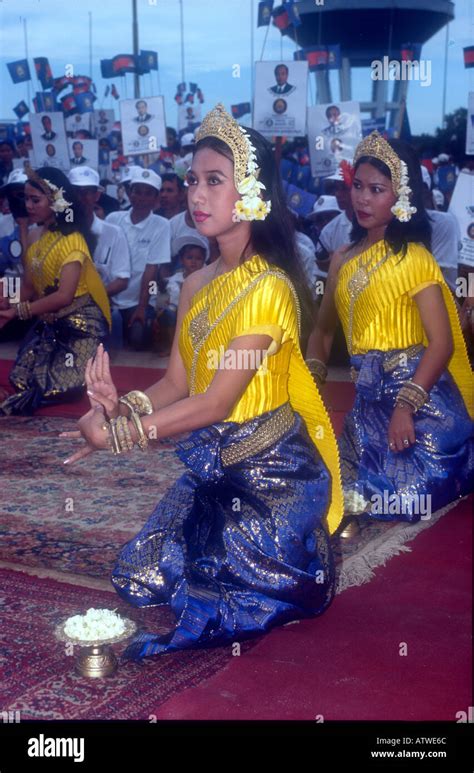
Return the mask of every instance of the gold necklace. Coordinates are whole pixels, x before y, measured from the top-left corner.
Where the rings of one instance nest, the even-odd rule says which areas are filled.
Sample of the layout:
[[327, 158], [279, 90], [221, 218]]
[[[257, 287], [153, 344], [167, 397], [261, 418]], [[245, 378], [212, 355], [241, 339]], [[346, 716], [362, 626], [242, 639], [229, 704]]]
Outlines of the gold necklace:
[[392, 253], [390, 249], [369, 271], [367, 267], [372, 259], [371, 258], [363, 264], [362, 259], [363, 252], [359, 257], [359, 267], [348, 282], [348, 289], [350, 300], [348, 328], [348, 351], [351, 356], [353, 353], [352, 343], [353, 329], [353, 323], [355, 303], [360, 295], [369, 284], [371, 275], [382, 265], [388, 260]]
[[40, 247], [36, 245], [38, 245], [42, 239], [48, 232], [45, 232], [45, 234], [42, 234], [35, 244], [35, 251], [32, 257], [31, 262], [31, 269], [33, 273], [36, 277], [41, 277], [43, 266], [48, 256], [53, 248], [59, 241], [62, 237], [62, 233], [57, 236], [46, 250], [44, 254], [40, 258]]
[[[218, 265], [222, 259], [221, 255], [216, 262], [216, 268], [213, 277], [207, 285], [206, 300], [203, 308], [191, 321], [189, 325], [189, 333], [195, 350], [199, 348], [209, 333], [211, 326], [209, 320], [209, 311], [210, 305], [209, 296], [210, 286], [217, 276]], [[240, 265], [227, 272], [228, 276], [224, 283], [225, 285], [229, 278]], [[222, 288], [222, 284], [217, 291], [213, 294], [212, 301], [217, 295]]]

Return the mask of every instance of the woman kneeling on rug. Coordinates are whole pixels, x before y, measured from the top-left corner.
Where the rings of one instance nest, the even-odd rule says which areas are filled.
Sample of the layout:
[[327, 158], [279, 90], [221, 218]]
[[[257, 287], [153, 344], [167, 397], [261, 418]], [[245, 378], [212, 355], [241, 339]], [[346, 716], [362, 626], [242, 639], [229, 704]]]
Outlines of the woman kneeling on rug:
[[[88, 444], [66, 461], [73, 462], [97, 448], [107, 448], [108, 438], [117, 454], [136, 442], [144, 449], [150, 437], [162, 438], [194, 430], [177, 444], [177, 453], [188, 469], [161, 500], [139, 534], [122, 549], [111, 579], [119, 595], [137, 607], [170, 604], [177, 619], [176, 629], [166, 636], [142, 633], [126, 649], [125, 657], [137, 658], [184, 648], [219, 645], [262, 634], [274, 626], [322, 613], [333, 599], [335, 581], [334, 564], [328, 535], [338, 529], [343, 509], [337, 445], [329, 418], [302, 356], [299, 344], [299, 302], [295, 287], [302, 287], [292, 233], [270, 144], [255, 131], [241, 128], [220, 104], [207, 115], [199, 130], [192, 166], [187, 178], [189, 207], [200, 234], [218, 239], [220, 259], [189, 276], [184, 282], [179, 304], [177, 329], [166, 377], [143, 393], [132, 392], [118, 403], [102, 347], [86, 372], [92, 395], [102, 404], [80, 420], [80, 432], [62, 433], [62, 437], [83, 436]], [[261, 190], [271, 191], [271, 200], [263, 200]], [[104, 407], [110, 420], [104, 423]]]
[[28, 181], [25, 185], [25, 203], [31, 221], [42, 227], [28, 232], [26, 223], [21, 233], [24, 249], [24, 276], [21, 280], [20, 299], [3, 300], [0, 307], [0, 328], [17, 316], [21, 319], [38, 318], [28, 332], [20, 347], [9, 378], [16, 391], [0, 404], [0, 415], [31, 414], [39, 407], [78, 398], [85, 393], [84, 373], [87, 361], [95, 352], [100, 341], [107, 335], [111, 320], [109, 301], [104, 287], [93, 263], [85, 237], [89, 235], [82, 223], [80, 210], [75, 205], [70, 185], [65, 175], [59, 169], [44, 167], [36, 171], [27, 170]]
[[472, 490], [474, 471], [474, 381], [468, 360], [455, 302], [430, 249], [430, 226], [422, 202], [420, 166], [411, 148], [398, 141], [388, 143], [375, 131], [360, 143], [355, 154], [351, 196], [356, 219], [351, 235], [352, 243], [332, 256], [327, 286], [316, 324], [308, 344], [307, 361], [318, 383], [323, 381], [338, 315], [341, 319], [351, 357], [351, 375], [357, 388], [353, 410], [347, 416], [339, 443], [346, 512], [365, 512], [378, 519], [416, 522]]

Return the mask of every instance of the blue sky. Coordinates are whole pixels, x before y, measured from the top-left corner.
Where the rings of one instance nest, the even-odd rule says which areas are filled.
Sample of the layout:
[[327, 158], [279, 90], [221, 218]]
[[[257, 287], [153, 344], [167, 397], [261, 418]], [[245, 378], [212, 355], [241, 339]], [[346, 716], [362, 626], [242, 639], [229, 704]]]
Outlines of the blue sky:
[[[0, 4], [0, 72], [0, 119], [14, 119], [12, 107], [27, 96], [26, 84], [12, 84], [5, 62], [24, 58], [24, 38], [21, 18], [27, 18], [30, 69], [33, 56], [48, 56], [55, 76], [63, 75], [66, 64], [73, 64], [76, 74], [89, 75], [89, 10], [93, 20], [93, 63], [92, 76], [97, 86], [100, 101], [107, 83], [115, 83], [122, 98], [133, 96], [133, 75], [107, 82], [100, 78], [100, 58], [110, 58], [118, 53], [130, 53], [132, 49], [131, 0], [71, 0], [3, 0]], [[251, 0], [184, 0], [185, 80], [199, 83], [205, 97], [204, 110], [208, 110], [219, 100], [229, 109], [233, 103], [249, 101], [251, 96]], [[155, 74], [142, 76], [142, 96], [162, 93], [164, 97], [167, 124], [177, 125], [177, 113], [174, 98], [177, 83], [181, 80], [180, 12], [179, 0], [138, 0], [140, 48], [159, 51], [161, 91]], [[424, 46], [421, 57], [432, 61], [432, 85], [427, 88], [416, 82], [409, 83], [408, 112], [413, 133], [432, 132], [441, 123], [445, 34], [443, 29]], [[465, 70], [461, 49], [474, 41], [474, 0], [455, 0], [456, 20], [450, 25], [447, 97], [447, 112], [467, 104], [467, 92], [474, 89], [474, 69]], [[296, 44], [282, 36], [276, 28], [270, 26], [263, 59], [292, 59]], [[370, 70], [353, 70], [353, 99], [367, 100], [370, 94]], [[256, 28], [258, 0], [254, 0], [254, 59], [260, 59], [266, 28]], [[333, 98], [338, 100], [337, 73], [332, 72]], [[109, 97], [100, 107], [115, 107], [118, 118], [118, 103]], [[309, 105], [315, 92], [314, 76], [310, 75], [313, 84], [309, 96]], [[233, 77], [235, 63], [240, 65], [240, 77]], [[31, 91], [41, 90], [35, 79]]]

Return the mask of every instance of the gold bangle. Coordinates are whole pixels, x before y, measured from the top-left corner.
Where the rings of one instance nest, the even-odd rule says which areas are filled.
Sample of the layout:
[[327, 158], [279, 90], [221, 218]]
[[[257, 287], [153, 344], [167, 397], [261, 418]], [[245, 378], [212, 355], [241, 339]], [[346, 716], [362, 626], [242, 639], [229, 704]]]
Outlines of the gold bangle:
[[325, 363], [318, 359], [309, 358], [305, 361], [308, 368], [313, 377], [317, 377], [321, 384], [325, 383], [328, 373], [328, 369]]
[[149, 444], [149, 441], [144, 430], [140, 417], [135, 411], [131, 411], [131, 420], [134, 425], [137, 432], [138, 436], [137, 444], [142, 451], [146, 450]]
[[119, 416], [116, 420], [116, 424], [117, 432], [122, 452], [127, 452], [133, 449], [133, 442], [128, 425], [128, 420], [126, 416]]
[[111, 437], [112, 447], [112, 451], [115, 456], [121, 453], [121, 449], [117, 434], [116, 423], [116, 419], [111, 419], [109, 423]]
[[153, 405], [149, 397], [145, 393], [138, 390], [133, 390], [128, 393], [119, 399], [119, 401], [127, 406], [131, 411], [135, 411], [139, 415], [148, 415], [152, 414], [154, 410]]
[[134, 446], [134, 441], [133, 441], [128, 421], [127, 417], [123, 416], [122, 419], [122, 424], [125, 436], [125, 438], [128, 448], [128, 450], [132, 450]]

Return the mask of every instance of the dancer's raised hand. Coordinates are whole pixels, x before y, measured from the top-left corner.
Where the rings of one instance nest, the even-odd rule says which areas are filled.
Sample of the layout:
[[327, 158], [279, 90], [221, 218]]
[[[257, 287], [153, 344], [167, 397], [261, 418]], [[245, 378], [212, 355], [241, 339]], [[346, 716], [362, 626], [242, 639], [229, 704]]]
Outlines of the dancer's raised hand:
[[119, 415], [118, 392], [111, 378], [109, 355], [104, 349], [103, 344], [99, 344], [95, 357], [89, 359], [86, 365], [85, 377], [90, 404], [93, 408], [99, 405], [103, 407], [106, 413], [109, 418], [115, 418]]

